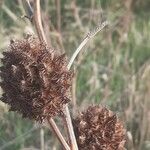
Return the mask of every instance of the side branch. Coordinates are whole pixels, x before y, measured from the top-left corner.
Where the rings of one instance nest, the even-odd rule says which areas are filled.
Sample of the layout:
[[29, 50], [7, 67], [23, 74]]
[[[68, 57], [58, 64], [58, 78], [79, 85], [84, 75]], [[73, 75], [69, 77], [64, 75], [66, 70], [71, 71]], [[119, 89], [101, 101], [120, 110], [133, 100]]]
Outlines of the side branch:
[[96, 28], [95, 29], [95, 30], [88, 33], [87, 35], [78, 47], [75, 51], [71, 58], [67, 67], [69, 68], [67, 69], [70, 69], [75, 59], [79, 53], [89, 40], [91, 39], [100, 31], [107, 25], [108, 25], [108, 22], [106, 21], [101, 24]]

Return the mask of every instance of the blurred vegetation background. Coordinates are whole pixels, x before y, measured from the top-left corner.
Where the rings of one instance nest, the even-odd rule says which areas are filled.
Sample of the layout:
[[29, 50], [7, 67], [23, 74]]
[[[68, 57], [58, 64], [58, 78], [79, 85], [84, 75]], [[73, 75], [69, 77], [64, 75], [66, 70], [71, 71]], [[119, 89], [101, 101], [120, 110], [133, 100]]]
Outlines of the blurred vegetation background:
[[[150, 1], [148, 0], [92, 0], [41, 0], [43, 26], [50, 45], [60, 52], [66, 52], [69, 58], [73, 52], [79, 45], [82, 40], [89, 31], [93, 29], [99, 24], [105, 20], [110, 21], [110, 26], [94, 37], [87, 45], [76, 60], [74, 67], [75, 77], [74, 75], [72, 91], [73, 103], [72, 107], [73, 112], [77, 112], [90, 104], [101, 104], [108, 107], [117, 113], [125, 124], [127, 131], [127, 137], [126, 148], [129, 150], [150, 150], [150, 8]], [[1, 102], [0, 103], [0, 150], [54, 150], [58, 149], [58, 142], [52, 134], [47, 128], [42, 127], [28, 120], [22, 119], [21, 116], [16, 113], [8, 112], [8, 107]], [[21, 38], [27, 33], [34, 33], [34, 29], [29, 20], [21, 17], [21, 16], [25, 14], [21, 0], [0, 0], [0, 48], [1, 52], [7, 48], [10, 39]], [[58, 122], [60, 127], [62, 127], [61, 122]], [[42, 144], [44, 139], [44, 147]], [[0, 52], [0, 58], [2, 55]]]

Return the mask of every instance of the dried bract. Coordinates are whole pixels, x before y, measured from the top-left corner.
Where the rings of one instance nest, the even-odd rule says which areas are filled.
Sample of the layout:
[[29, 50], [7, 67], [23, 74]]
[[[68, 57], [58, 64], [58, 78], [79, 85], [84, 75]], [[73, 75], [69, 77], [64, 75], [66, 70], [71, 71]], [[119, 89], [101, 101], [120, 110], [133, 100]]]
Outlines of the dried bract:
[[49, 48], [48, 48], [44, 42], [40, 42], [36, 37], [32, 36], [28, 36], [28, 37], [22, 40], [11, 41], [10, 45], [7, 51], [3, 52], [4, 57], [2, 58], [2, 62], [3, 66], [0, 69], [0, 75], [2, 79], [1, 84], [2, 90], [3, 88], [4, 93], [1, 99], [4, 102], [10, 105], [10, 111], [16, 111], [22, 114], [23, 117], [32, 119], [38, 121], [43, 121], [44, 118], [48, 117], [52, 117], [62, 113], [63, 106], [70, 101], [69, 97], [70, 93], [70, 89], [72, 77], [72, 72], [68, 71], [67, 67], [66, 56], [64, 55], [59, 55]]
[[115, 114], [109, 110], [100, 106], [90, 106], [86, 111], [81, 113], [77, 118], [73, 120], [73, 124], [78, 145], [80, 150], [122, 150], [124, 149], [125, 137], [125, 131], [121, 122], [120, 122]]

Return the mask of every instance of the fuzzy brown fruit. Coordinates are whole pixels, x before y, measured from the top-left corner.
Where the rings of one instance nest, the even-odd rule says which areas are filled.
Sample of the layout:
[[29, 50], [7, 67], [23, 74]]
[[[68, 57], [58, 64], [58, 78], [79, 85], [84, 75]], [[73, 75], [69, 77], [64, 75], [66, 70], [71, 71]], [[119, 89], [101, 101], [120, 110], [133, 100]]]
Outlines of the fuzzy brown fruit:
[[83, 112], [73, 120], [73, 124], [78, 145], [80, 150], [122, 150], [124, 149], [125, 137], [125, 130], [123, 127], [122, 123], [119, 121], [117, 116], [111, 111], [103, 107], [99, 106], [91, 106], [84, 112]]
[[62, 113], [62, 108], [63, 110], [64, 105], [70, 101], [70, 91], [72, 76], [72, 72], [68, 71], [67, 66], [67, 62], [65, 54], [59, 55], [49, 48], [48, 48], [44, 42], [40, 42], [37, 37], [31, 35], [26, 38], [22, 40], [11, 41], [10, 45], [7, 51], [3, 52], [4, 57], [2, 59], [2, 66], [0, 69], [0, 75], [2, 79], [1, 84], [4, 93], [3, 94], [1, 100], [5, 103], [10, 104], [10, 111], [16, 111], [22, 114], [23, 117], [32, 119], [38, 121], [42, 122], [45, 118], [54, 116]]

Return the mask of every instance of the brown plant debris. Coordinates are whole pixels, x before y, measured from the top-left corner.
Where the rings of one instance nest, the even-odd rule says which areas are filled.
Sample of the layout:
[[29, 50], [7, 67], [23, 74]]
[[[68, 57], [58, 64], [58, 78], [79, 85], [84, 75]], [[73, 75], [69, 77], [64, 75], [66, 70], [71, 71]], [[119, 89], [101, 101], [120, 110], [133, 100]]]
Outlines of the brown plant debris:
[[1, 100], [5, 103], [10, 104], [10, 111], [16, 111], [22, 114], [23, 117], [32, 119], [38, 121], [43, 121], [44, 118], [48, 117], [52, 117], [58, 115], [62, 113], [63, 106], [70, 101], [69, 94], [70, 96], [70, 89], [72, 77], [72, 72], [68, 71], [67, 66], [67, 62], [65, 54], [59, 55], [49, 48], [48, 48], [44, 42], [40, 42], [37, 37], [31, 35], [26, 38], [22, 40], [11, 41], [10, 45], [7, 51], [3, 52], [4, 57], [1, 59], [3, 65], [0, 69], [0, 75], [2, 79], [1, 83], [0, 83], [4, 93], [3, 94]]
[[73, 124], [78, 145], [80, 150], [122, 150], [124, 149], [125, 137], [125, 130], [123, 127], [122, 123], [119, 121], [117, 116], [111, 111], [103, 107], [99, 106], [91, 106], [84, 112], [83, 112], [77, 116], [77, 118], [73, 120]]

